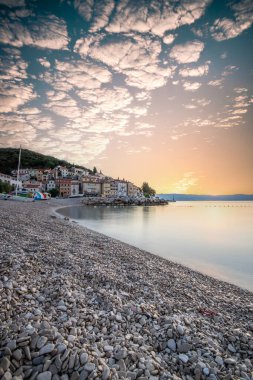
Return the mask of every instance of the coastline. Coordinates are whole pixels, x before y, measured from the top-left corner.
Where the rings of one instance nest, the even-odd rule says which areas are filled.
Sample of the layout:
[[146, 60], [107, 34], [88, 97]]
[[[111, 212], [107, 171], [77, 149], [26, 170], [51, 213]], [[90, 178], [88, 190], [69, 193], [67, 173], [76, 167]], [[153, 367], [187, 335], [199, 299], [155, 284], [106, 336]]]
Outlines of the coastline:
[[0, 205], [0, 215], [2, 253], [0, 257], [0, 299], [2, 307], [0, 313], [0, 376], [5, 376], [2, 380], [8, 380], [13, 377], [44, 380], [59, 379], [84, 380], [88, 378], [101, 379], [171, 379], [191, 377], [196, 379], [207, 378], [213, 379], [238, 377], [252, 379], [253, 323], [253, 293], [233, 285], [220, 281], [91, 230], [60, 217], [56, 210], [61, 207], [77, 204], [77, 202], [56, 201], [32, 203], [21, 203], [2, 201]]

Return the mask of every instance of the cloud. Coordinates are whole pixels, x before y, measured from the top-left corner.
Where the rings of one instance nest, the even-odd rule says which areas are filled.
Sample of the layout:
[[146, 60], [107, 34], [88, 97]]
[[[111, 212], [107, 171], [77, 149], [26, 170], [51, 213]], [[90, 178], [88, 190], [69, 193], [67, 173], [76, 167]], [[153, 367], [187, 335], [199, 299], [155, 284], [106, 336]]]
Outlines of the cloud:
[[72, 89], [95, 89], [100, 88], [102, 84], [111, 82], [112, 76], [111, 72], [106, 68], [86, 60], [79, 60], [81, 59], [70, 62], [71, 61], [64, 61], [56, 60], [55, 66], [54, 70], [48, 71], [42, 74], [41, 75], [41, 79], [51, 85], [56, 89], [62, 91], [68, 91]]
[[86, 21], [90, 21], [91, 17], [92, 17], [94, 1], [92, 0], [74, 0], [74, 6], [78, 11], [78, 12]]
[[62, 50], [61, 49], [67, 50], [68, 46], [69, 40], [65, 21], [53, 15], [50, 15], [46, 17], [39, 16], [34, 23], [29, 20], [27, 26], [18, 21], [5, 18], [2, 23], [0, 29], [0, 41], [1, 43], [17, 47], [21, 47], [26, 45], [44, 49]]
[[189, 104], [185, 104], [184, 107], [187, 109], [202, 109], [200, 108], [205, 107], [211, 103], [211, 100], [205, 99], [207, 98], [195, 99], [193, 97], [192, 101], [193, 102]]
[[18, 107], [23, 105], [36, 97], [36, 95], [33, 91], [33, 89], [31, 85], [23, 85], [11, 83], [7, 84], [8, 83], [0, 83], [0, 112], [5, 113], [11, 112], [15, 112], [18, 108]]
[[175, 39], [177, 35], [175, 34], [176, 35], [172, 34], [167, 34], [169, 35], [165, 35], [163, 38], [163, 42], [166, 44], [172, 44]]
[[201, 83], [197, 82], [183, 82], [183, 88], [187, 91], [195, 91], [199, 89], [202, 85]]
[[84, 57], [90, 57], [110, 67], [114, 71], [125, 75], [125, 81], [128, 85], [149, 91], [163, 86], [166, 84], [172, 73], [172, 69], [169, 67], [160, 67], [159, 56], [161, 52], [161, 45], [160, 41], [151, 39], [149, 37], [139, 36], [135, 36], [133, 37], [127, 37], [123, 39], [108, 38], [102, 39], [82, 39], [78, 40], [75, 46], [75, 50]]
[[23, 0], [0, 0], [0, 5], [4, 5], [10, 8], [15, 7], [24, 7], [25, 5], [25, 1]]
[[77, 104], [76, 100], [75, 100], [67, 94], [63, 92], [61, 93], [50, 92], [47, 94], [49, 100], [45, 106], [47, 108], [54, 112], [56, 114], [63, 117], [70, 119], [74, 119], [80, 117], [81, 117], [81, 112]]
[[170, 58], [174, 59], [179, 63], [187, 63], [196, 62], [199, 60], [201, 52], [203, 51], [204, 47], [204, 43], [200, 41], [191, 41], [184, 44], [179, 45], [175, 45], [171, 50], [170, 54]]
[[217, 79], [215, 80], [209, 81], [208, 84], [210, 86], [216, 87], [220, 87], [221, 88], [223, 84], [223, 79]]
[[0, 80], [3, 81], [11, 81], [15, 80], [16, 82], [27, 78], [27, 70], [28, 65], [21, 57], [20, 51], [17, 49], [9, 48], [4, 50], [5, 55], [3, 53], [2, 58], [0, 61]]
[[183, 177], [173, 184], [174, 191], [180, 193], [185, 193], [191, 188], [196, 186], [198, 181], [198, 178], [196, 177], [194, 172], [188, 172], [184, 174]]
[[38, 61], [43, 67], [49, 68], [51, 65], [49, 61], [45, 58], [39, 58]]
[[209, 66], [207, 63], [204, 65], [202, 65], [195, 68], [184, 68], [179, 70], [179, 75], [181, 75], [183, 77], [198, 77], [203, 76], [208, 74], [209, 70]]
[[110, 16], [113, 11], [115, 7], [115, 3], [114, 0], [104, 0], [96, 3], [96, 7], [94, 9], [94, 20], [91, 26], [90, 31], [93, 32], [99, 31], [101, 29], [107, 26], [109, 23]]
[[16, 115], [4, 114], [0, 114], [0, 146], [4, 147], [9, 146], [18, 146], [20, 145], [29, 147], [29, 145], [36, 137], [36, 131], [34, 127], [28, 123], [27, 123], [26, 119], [21, 116]]
[[85, 90], [77, 91], [77, 95], [82, 99], [88, 102], [90, 106], [97, 109], [99, 113], [100, 112], [104, 112], [109, 113], [123, 109], [130, 105], [133, 100], [132, 96], [126, 88], [120, 87], [114, 87], [111, 89], [105, 89], [107, 88], [100, 89], [96, 89], [96, 91]]
[[164, 1], [158, 2], [155, 0], [150, 0], [147, 4], [143, 2], [134, 2], [130, 0], [120, 0], [117, 4], [114, 14], [111, 14], [112, 20], [105, 29], [111, 33], [127, 33], [131, 32], [146, 33], [151, 33], [161, 37], [168, 31], [174, 30], [183, 25], [189, 25], [193, 23], [203, 15], [208, 4], [209, 4], [209, 0], [184, 1], [179, 3], [173, 3]]
[[221, 41], [237, 37], [239, 35], [245, 30], [251, 27], [253, 23], [253, 4], [251, 0], [242, 0], [233, 4], [230, 6], [233, 12], [234, 19], [224, 18], [218, 18], [210, 29], [213, 37], [216, 41]]

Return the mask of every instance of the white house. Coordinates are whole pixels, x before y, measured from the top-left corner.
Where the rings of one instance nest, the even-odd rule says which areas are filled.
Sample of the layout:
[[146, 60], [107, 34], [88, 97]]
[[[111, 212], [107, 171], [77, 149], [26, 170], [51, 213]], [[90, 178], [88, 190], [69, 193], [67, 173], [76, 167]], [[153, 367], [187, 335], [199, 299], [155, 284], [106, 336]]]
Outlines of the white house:
[[9, 183], [11, 185], [13, 185], [18, 188], [22, 188], [22, 182], [21, 180], [17, 180], [17, 179], [11, 176], [1, 173], [0, 174], [0, 179], [2, 182]]
[[71, 196], [76, 195], [80, 194], [79, 193], [79, 181], [72, 180], [71, 183]]
[[118, 180], [116, 181], [117, 183], [117, 196], [124, 197], [126, 197], [128, 195], [127, 186], [127, 182], [123, 180], [122, 181]]
[[46, 190], [48, 191], [55, 188], [56, 186], [56, 185], [54, 180], [48, 180], [46, 184]]

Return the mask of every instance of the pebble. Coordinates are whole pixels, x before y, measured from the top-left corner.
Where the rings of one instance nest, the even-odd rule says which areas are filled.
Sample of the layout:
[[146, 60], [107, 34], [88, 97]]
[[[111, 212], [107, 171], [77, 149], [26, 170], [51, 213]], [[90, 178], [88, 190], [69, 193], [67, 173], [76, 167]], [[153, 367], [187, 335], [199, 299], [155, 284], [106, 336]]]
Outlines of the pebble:
[[183, 363], [187, 363], [189, 359], [189, 357], [187, 355], [183, 354], [179, 354], [178, 357]]
[[180, 335], [184, 335], [184, 331], [185, 331], [183, 326], [179, 324], [178, 326], [177, 324], [177, 330]]
[[85, 365], [83, 364], [87, 363], [88, 359], [88, 354], [83, 352], [84, 353], [81, 353], [80, 357], [80, 361], [81, 365]]
[[48, 339], [48, 338], [44, 336], [40, 336], [37, 341], [36, 345], [38, 349], [40, 349], [47, 343]]
[[10, 362], [8, 358], [7, 357], [3, 357], [0, 361], [0, 367], [4, 372], [7, 371], [10, 366], [11, 363]]
[[44, 355], [53, 351], [55, 347], [55, 345], [51, 343], [47, 344], [40, 349], [39, 354], [40, 355]]
[[236, 360], [232, 358], [225, 358], [224, 361], [226, 364], [232, 364], [232, 365], [236, 364]]
[[[1, 212], [0, 225], [1, 254], [0, 261], [0, 318], [1, 322], [0, 363], [0, 380], [93, 380], [97, 379], [108, 380], [180, 380], [202, 380], [206, 378], [212, 380], [251, 379], [253, 341], [249, 315], [253, 310], [253, 297], [251, 293], [163, 259], [71, 223], [63, 222], [61, 218], [51, 220], [47, 203], [24, 205], [0, 201]], [[215, 317], [203, 314], [203, 310], [217, 313]], [[34, 229], [33, 225], [38, 225], [40, 229]]]
[[46, 372], [43, 372], [39, 374], [38, 373], [37, 380], [51, 380], [52, 376], [52, 373], [49, 371], [44, 371]]
[[86, 363], [84, 367], [85, 370], [89, 372], [93, 372], [91, 371], [95, 370], [96, 367], [94, 363]]
[[174, 339], [169, 339], [169, 341], [167, 343], [168, 348], [173, 351], [176, 351], [176, 343]]
[[105, 366], [103, 371], [102, 374], [102, 380], [107, 380], [109, 378], [110, 374], [110, 370], [108, 366]]

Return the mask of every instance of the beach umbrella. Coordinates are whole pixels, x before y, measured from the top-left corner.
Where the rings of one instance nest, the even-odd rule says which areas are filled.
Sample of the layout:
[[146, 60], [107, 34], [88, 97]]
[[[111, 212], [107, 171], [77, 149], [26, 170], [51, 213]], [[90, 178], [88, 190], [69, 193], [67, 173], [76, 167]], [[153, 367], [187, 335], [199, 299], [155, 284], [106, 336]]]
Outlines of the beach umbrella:
[[37, 200], [43, 200], [47, 199], [46, 195], [44, 193], [40, 192], [36, 192], [34, 196], [34, 199]]

